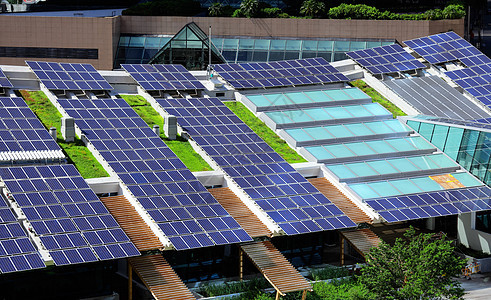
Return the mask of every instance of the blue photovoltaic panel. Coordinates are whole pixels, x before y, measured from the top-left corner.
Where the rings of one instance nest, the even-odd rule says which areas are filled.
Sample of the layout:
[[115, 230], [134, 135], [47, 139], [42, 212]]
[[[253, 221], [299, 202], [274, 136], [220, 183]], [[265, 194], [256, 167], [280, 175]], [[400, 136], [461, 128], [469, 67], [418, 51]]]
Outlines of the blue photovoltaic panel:
[[[491, 116], [490, 118], [486, 118], [473, 120], [475, 122], [486, 124], [491, 124]], [[488, 128], [487, 126], [486, 128]]]
[[460, 69], [452, 71], [444, 72], [449, 78], [482, 103], [487, 107], [491, 107], [491, 64], [486, 65], [476, 66], [468, 68]]
[[350, 80], [332, 66], [323, 58], [306, 58], [308, 59], [288, 60], [284, 61], [248, 63], [221, 64], [213, 66], [214, 71], [236, 89], [243, 89], [266, 88], [288, 86], [308, 85], [325, 83], [346, 82]]
[[75, 121], [90, 141], [169, 239], [175, 248], [179, 250], [248, 241], [252, 239], [193, 175], [180, 160], [123, 99], [95, 99], [91, 100], [57, 99], [60, 104], [70, 116], [74, 117]]
[[166, 91], [173, 90], [171, 91], [188, 90], [201, 90], [206, 89], [190, 72], [181, 65], [176, 64], [172, 65], [156, 64], [152, 65], [148, 64], [121, 64], [122, 68], [128, 72], [135, 81], [148, 91], [157, 90]]
[[425, 65], [408, 53], [398, 44], [394, 44], [362, 50], [345, 53], [363, 67], [373, 74], [382, 74], [407, 71], [425, 68]]
[[404, 43], [431, 64], [435, 64], [458, 60], [465, 64], [468, 67], [479, 65], [487, 64], [491, 63], [491, 60], [474, 46], [454, 32], [450, 31], [450, 32], [443, 33], [415, 39], [406, 41]]
[[45, 62], [27, 61], [26, 63], [33, 71], [43, 84], [50, 90], [112, 90], [113, 88], [98, 72], [91, 64], [65, 63]]
[[35, 269], [46, 267], [34, 245], [29, 238], [27, 233], [19, 222], [17, 218], [7, 204], [2, 196], [0, 199], [0, 273], [7, 273]]
[[60, 151], [61, 149], [36, 116], [27, 105], [22, 98], [14, 97], [0, 97], [0, 152], [31, 151]]
[[4, 87], [2, 88], [8, 87], [13, 87], [12, 83], [9, 81], [4, 72], [0, 69], [0, 87]]
[[366, 200], [366, 203], [384, 218], [388, 222], [394, 222], [450, 215], [471, 212], [487, 210], [491, 210], [491, 188], [487, 186], [480, 186], [478, 187], [455, 189], [393, 197], [372, 199]]
[[[1, 168], [0, 175], [14, 199], [31, 225], [35, 234], [40, 237], [42, 243], [50, 253], [56, 265], [61, 265], [94, 261], [108, 259], [98, 254], [98, 247], [125, 247], [124, 257], [136, 256], [140, 253], [124, 233], [99, 199], [73, 165], [48, 165], [46, 166], [33, 166]], [[121, 258], [119, 253], [114, 253], [113, 258]]]
[[267, 214], [283, 229], [286, 234], [295, 234], [343, 228], [356, 226], [354, 222], [350, 219], [272, 149], [217, 98], [200, 98], [198, 99], [157, 99], [158, 103], [168, 112], [178, 117], [178, 122], [202, 148]]

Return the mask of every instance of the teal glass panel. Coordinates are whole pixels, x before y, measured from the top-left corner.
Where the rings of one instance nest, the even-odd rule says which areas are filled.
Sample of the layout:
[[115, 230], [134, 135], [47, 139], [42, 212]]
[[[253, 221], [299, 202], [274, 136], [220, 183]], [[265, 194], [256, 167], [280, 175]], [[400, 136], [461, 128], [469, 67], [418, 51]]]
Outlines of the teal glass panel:
[[350, 188], [363, 199], [367, 199], [380, 197], [379, 196], [379, 194], [378, 194], [366, 184], [364, 183], [360, 184], [355, 184], [349, 185]]
[[334, 165], [328, 166], [328, 169], [332, 172], [340, 179], [352, 178], [356, 177], [356, 175], [350, 171], [350, 169], [344, 165], [340, 164], [341, 165]]
[[367, 144], [362, 142], [357, 142], [355, 143], [346, 143], [345, 146], [358, 156], [371, 155], [376, 154], [376, 152], [374, 150], [367, 146]]
[[270, 49], [273, 50], [285, 50], [286, 42], [285, 40], [271, 40], [271, 44]]
[[349, 152], [348, 148], [341, 144], [337, 145], [328, 145], [323, 147], [328, 150], [331, 153], [337, 158], [350, 157], [355, 155], [350, 151]]
[[[382, 44], [381, 42], [373, 41], [368, 41], [367, 44], [367, 48], [372, 48], [381, 46]], [[390, 43], [388, 44], [392, 44], [394, 43]]]
[[328, 120], [333, 118], [323, 109], [321, 108], [314, 108], [312, 109], [305, 109], [304, 112], [309, 115], [311, 116], [311, 120], [319, 121], [324, 120]]
[[[396, 150], [383, 140], [378, 140], [380, 141], [369, 141], [365, 142], [367, 145], [379, 154], [386, 153], [396, 152]], [[402, 139], [397, 139], [400, 144], [401, 140]]]
[[366, 49], [366, 42], [362, 41], [351, 41], [350, 47], [350, 51], [355, 51], [359, 50]]
[[314, 139], [304, 131], [301, 129], [287, 129], [286, 132], [294, 139], [298, 142], [310, 141]]
[[462, 173], [452, 173], [451, 175], [456, 178], [460, 182], [467, 187], [479, 186], [483, 184], [473, 176], [465, 172], [460, 172]]
[[357, 88], [347, 88], [342, 90], [353, 99], [365, 99], [370, 98], [369, 96], [359, 89]]
[[390, 139], [385, 141], [398, 151], [410, 151], [418, 149], [410, 143], [406, 142], [403, 142], [397, 139]]
[[354, 134], [347, 129], [342, 125], [332, 125], [334, 126], [329, 126], [325, 127], [334, 137], [338, 138], [342, 138], [355, 136]]
[[391, 159], [390, 162], [393, 165], [399, 170], [402, 172], [412, 172], [417, 171], [420, 169], [417, 167], [408, 160], [405, 158], [397, 158], [395, 159]]
[[399, 195], [400, 193], [397, 189], [388, 182], [386, 181], [380, 181], [382, 182], [378, 182], [368, 183], [369, 186], [381, 196], [384, 197]]
[[451, 158], [455, 160], [457, 160], [458, 155], [462, 141], [464, 130], [463, 128], [453, 127], [452, 126], [449, 130], [448, 137], [445, 145], [443, 151]]
[[459, 165], [445, 155], [443, 154], [435, 154], [428, 157], [442, 168], [451, 167], [456, 167]]
[[144, 47], [145, 41], [145, 37], [142, 37], [134, 36], [130, 38], [129, 47]]
[[364, 106], [358, 105], [355, 105], [351, 106], [345, 106], [345, 107], [353, 116], [358, 118], [365, 117], [371, 117], [372, 115], [369, 111], [364, 108]]
[[161, 37], [160, 42], [160, 48], [164, 47], [171, 39], [171, 37]]
[[223, 39], [221, 38], [211, 38], [212, 43], [216, 48], [220, 50], [222, 49]]
[[334, 51], [339, 52], [345, 52], [349, 51], [350, 47], [350, 42], [348, 41], [334, 41]]
[[401, 179], [399, 180], [391, 180], [389, 181], [396, 189], [400, 191], [398, 194], [400, 195], [403, 194], [408, 194], [417, 193], [421, 192], [421, 189], [408, 179]]
[[364, 124], [371, 130], [377, 134], [386, 134], [393, 133], [392, 129], [387, 126], [386, 125], [385, 123], [381, 122], [368, 122]]
[[306, 127], [308, 128], [304, 128], [304, 131], [313, 137], [317, 140], [326, 139], [330, 139], [334, 137], [326, 130], [322, 127]]
[[328, 96], [324, 92], [320, 91], [309, 91], [303, 93], [315, 102], [331, 102], [334, 100]]
[[294, 103], [283, 94], [264, 94], [264, 97], [268, 99], [271, 103], [272, 107], [273, 106], [289, 105], [294, 104]]
[[121, 36], [119, 40], [119, 47], [125, 47], [129, 46], [130, 37], [128, 36]]
[[351, 171], [360, 177], [367, 176], [371, 176], [378, 175], [378, 173], [365, 163], [361, 162], [357, 163], [351, 163], [347, 165]]
[[302, 50], [311, 51], [316, 51], [317, 49], [317, 47], [318, 41], [312, 40], [303, 40], [302, 43]]
[[281, 112], [267, 112], [266, 115], [272, 119], [275, 123], [280, 124], [293, 123], [293, 121], [284, 114]]
[[449, 126], [437, 125], [436, 124], [433, 133], [433, 135], [430, 141], [434, 145], [439, 149], [443, 151], [447, 138], [449, 130]]
[[252, 95], [247, 97], [252, 103], [258, 107], [266, 107], [271, 105], [270, 101], [265, 97], [262, 95]]
[[424, 176], [426, 177], [422, 177], [410, 178], [411, 181], [424, 192], [428, 192], [441, 190], [445, 189], [443, 187], [433, 180], [428, 176]]
[[411, 157], [407, 158], [407, 159], [419, 168], [423, 170], [434, 169], [438, 169], [439, 167], [439, 165], [438, 165], [427, 156], [418, 156], [414, 157]]
[[419, 132], [419, 128], [421, 124], [421, 122], [414, 121], [412, 120], [408, 120], [406, 124], [413, 129], [418, 132]]
[[385, 174], [389, 174], [398, 173], [399, 171], [392, 166], [388, 161], [384, 160], [379, 160], [375, 161], [370, 161], [366, 163], [378, 172], [378, 173], [383, 175]]
[[234, 50], [238, 49], [238, 44], [239, 40], [237, 39], [227, 39], [226, 37], [223, 41], [223, 49], [226, 50]]
[[383, 121], [383, 123], [390, 127], [394, 132], [408, 132], [412, 130], [407, 126], [396, 119], [392, 119], [394, 120], [389, 120]]
[[239, 42], [239, 49], [244, 50], [249, 50], [254, 49], [254, 39], [240, 39]]
[[309, 122], [314, 120], [307, 114], [307, 113], [302, 110], [295, 110], [291, 111], [283, 111], [284, 114], [290, 118], [294, 122]]
[[335, 89], [332, 90], [326, 90], [324, 91], [328, 96], [337, 101], [349, 100], [352, 98], [346, 94], [343, 90]]
[[431, 140], [433, 133], [434, 128], [435, 126], [434, 124], [426, 123], [421, 123], [419, 129], [418, 133], [422, 136], [428, 140]]
[[333, 41], [318, 41], [318, 51], [328, 52], [332, 52], [333, 50]]
[[255, 50], [269, 50], [270, 44], [270, 40], [266, 39], [257, 39], [255, 40], [255, 44], [254, 46]]
[[325, 108], [325, 111], [334, 118], [337, 119], [341, 119], [350, 118], [354, 117], [346, 110], [350, 108], [349, 107], [348, 105], [345, 110], [343, 107], [331, 107]]
[[392, 115], [389, 111], [379, 104], [377, 103], [372, 103], [368, 104], [364, 104], [363, 106], [374, 115]]
[[300, 92], [297, 92], [293, 93], [286, 93], [287, 97], [291, 99], [292, 103], [298, 104], [311, 103], [313, 102], [312, 99], [311, 99], [304, 94]]
[[417, 149], [423, 150], [424, 149], [434, 149], [434, 146], [428, 142], [424, 139], [420, 137], [409, 137], [404, 139], [411, 144]]
[[349, 124], [343, 125], [357, 136], [361, 136], [372, 135], [373, 133], [372, 131], [367, 128], [364, 124], [365, 123], [357, 123], [353, 124]]
[[288, 51], [300, 51], [301, 47], [301, 40], [286, 40], [286, 48], [284, 48]]
[[145, 48], [157, 49], [160, 48], [160, 37], [147, 37], [145, 43]]
[[313, 147], [306, 147], [305, 149], [309, 152], [315, 157], [319, 160], [336, 158], [325, 149], [321, 146], [315, 146]]

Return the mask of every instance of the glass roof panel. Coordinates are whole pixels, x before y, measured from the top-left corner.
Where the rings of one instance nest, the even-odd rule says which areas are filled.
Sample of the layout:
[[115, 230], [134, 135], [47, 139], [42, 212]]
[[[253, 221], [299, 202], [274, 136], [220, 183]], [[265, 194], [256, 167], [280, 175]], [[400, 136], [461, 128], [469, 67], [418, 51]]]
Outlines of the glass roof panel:
[[289, 129], [285, 131], [294, 139], [298, 142], [301, 142], [314, 140], [314, 138], [307, 134], [304, 130], [299, 128], [300, 129]]
[[[377, 140], [373, 141], [369, 141], [365, 142], [367, 145], [376, 151], [376, 153], [382, 154], [383, 153], [387, 153], [396, 152], [396, 150], [383, 140]], [[400, 143], [402, 142], [404, 142], [399, 139], [395, 139]]]
[[353, 116], [348, 112], [349, 106], [345, 107], [330, 107], [324, 108], [333, 118], [337, 119], [352, 118]]
[[334, 100], [328, 96], [327, 95], [327, 94], [321, 91], [306, 91], [308, 92], [304, 92], [304, 94], [311, 98], [314, 102], [330, 102]]
[[286, 96], [291, 99], [292, 102], [296, 104], [311, 103], [314, 101], [308, 97], [303, 93], [299, 92], [294, 92], [296, 93], [285, 93]]
[[388, 127], [385, 123], [378, 121], [380, 122], [368, 122], [364, 124], [370, 129], [377, 134], [386, 134], [393, 133], [392, 129]]
[[401, 193], [392, 185], [389, 182], [385, 181], [380, 181], [382, 182], [377, 182], [367, 183], [368, 187], [369, 186], [381, 196], [383, 197], [387, 197], [397, 195]]
[[369, 176], [378, 175], [378, 173], [368, 165], [366, 163], [362, 162], [357, 162], [359, 163], [353, 163], [349, 164], [349, 169], [351, 169], [353, 173], [360, 177], [365, 176]]
[[325, 127], [334, 137], [339, 138], [350, 137], [355, 136], [352, 132], [348, 130], [345, 126], [341, 125], [332, 125], [334, 126], [329, 126]]
[[304, 128], [304, 131], [309, 134], [313, 137], [318, 140], [321, 139], [329, 139], [334, 137], [323, 127], [307, 127], [309, 128]]
[[[305, 149], [308, 151], [315, 157], [319, 160], [327, 159], [331, 159], [335, 157], [327, 151], [324, 147], [320, 146], [314, 146], [312, 147], [306, 147]], [[345, 152], [349, 152], [347, 151], [345, 150]]]
[[392, 166], [388, 161], [384, 160], [379, 160], [375, 161], [370, 161], [366, 163], [371, 166], [374, 169], [380, 174], [385, 174], [398, 173], [399, 171]]
[[272, 106], [290, 105], [294, 103], [283, 94], [264, 94], [265, 97], [270, 101]]
[[328, 96], [337, 101], [350, 100], [351, 98], [342, 90], [335, 89], [331, 90], [328, 90], [324, 91]]
[[433, 180], [428, 176], [424, 176], [426, 177], [422, 177], [410, 178], [411, 181], [422, 190], [426, 192], [442, 190], [444, 189], [443, 187]]
[[247, 97], [253, 104], [259, 107], [271, 106], [271, 102], [267, 100], [267, 98], [262, 95], [252, 95]]
[[466, 172], [461, 172], [459, 173], [452, 173], [453, 178], [454, 177], [467, 187], [478, 186], [482, 185], [483, 184], [474, 177]]
[[378, 194], [366, 184], [364, 183], [360, 184], [353, 184], [348, 186], [363, 199], [375, 198], [381, 196]]
[[397, 158], [395, 159], [391, 159], [390, 161], [396, 168], [402, 172], [411, 172], [420, 170], [417, 167], [405, 158]]
[[361, 99], [370, 98], [369, 96], [359, 89], [357, 88], [345, 88], [347, 89], [343, 89], [344, 92], [354, 99]]
[[332, 171], [339, 179], [353, 178], [357, 176], [346, 166], [341, 164], [340, 165], [336, 165], [328, 166], [328, 169]]
[[353, 124], [346, 124], [345, 127], [347, 128], [358, 136], [360, 136], [373, 135], [374, 133], [363, 124], [365, 123], [357, 123]]
[[337, 145], [328, 145], [323, 147], [328, 150], [330, 152], [337, 158], [347, 157], [354, 156], [354, 155], [348, 148], [341, 144]]
[[267, 116], [271, 118], [274, 122], [278, 124], [293, 123], [293, 121], [284, 114], [281, 112], [266, 112]]
[[325, 120], [333, 119], [333, 117], [325, 111], [329, 109], [316, 108], [312, 108], [314, 109], [305, 109], [304, 112], [312, 117], [312, 120], [318, 121]]
[[358, 156], [369, 155], [375, 154], [378, 152], [376, 152], [365, 143], [361, 142], [358, 142], [354, 143], [346, 143], [345, 146]]

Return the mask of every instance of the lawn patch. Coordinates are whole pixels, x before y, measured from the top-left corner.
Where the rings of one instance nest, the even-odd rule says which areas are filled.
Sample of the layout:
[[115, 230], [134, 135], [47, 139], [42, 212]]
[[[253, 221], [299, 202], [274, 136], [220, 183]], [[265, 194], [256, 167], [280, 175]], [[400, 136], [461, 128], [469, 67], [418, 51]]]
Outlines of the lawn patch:
[[394, 118], [398, 116], [405, 116], [406, 114], [398, 107], [380, 94], [374, 89], [367, 85], [364, 81], [360, 80], [356, 80], [349, 83], [352, 85], [358, 88], [364, 92], [371, 97], [373, 101], [378, 103], [385, 107], [388, 110], [393, 114]]

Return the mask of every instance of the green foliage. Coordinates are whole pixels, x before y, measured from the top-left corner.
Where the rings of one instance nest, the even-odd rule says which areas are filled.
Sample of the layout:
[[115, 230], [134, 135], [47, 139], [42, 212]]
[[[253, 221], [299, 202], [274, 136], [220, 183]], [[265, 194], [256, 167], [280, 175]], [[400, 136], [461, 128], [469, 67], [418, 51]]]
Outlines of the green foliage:
[[310, 17], [319, 17], [324, 14], [326, 8], [325, 3], [318, 0], [305, 0], [302, 5], [300, 9], [300, 14]]
[[343, 279], [341, 280], [334, 280], [329, 283], [325, 282], [320, 282], [313, 284], [313, 293], [309, 293], [307, 297], [308, 300], [335, 299], [351, 299], [355, 300], [370, 299], [378, 299], [369, 290], [354, 279]]
[[429, 20], [438, 20], [443, 19], [443, 13], [441, 9], [429, 9], [431, 10], [427, 10], [423, 15], [424, 15], [424, 19]]
[[360, 80], [350, 82], [351, 86], [352, 85], [359, 88], [361, 90], [371, 97], [373, 101], [378, 103], [385, 107], [388, 110], [393, 114], [394, 118], [398, 116], [404, 116], [406, 115], [401, 109], [391, 102], [384, 97], [375, 90], [367, 85], [364, 81]]
[[213, 2], [208, 9], [208, 15], [213, 17], [217, 17], [222, 16], [223, 12], [223, 7], [222, 3], [218, 2]]
[[177, 155], [186, 166], [189, 169], [193, 172], [198, 171], [208, 171], [212, 169], [196, 151], [192, 147], [190, 143], [181, 137], [179, 135], [176, 140], [168, 140], [162, 129], [163, 128], [164, 120], [156, 110], [142, 97], [138, 95], [120, 95], [138, 114], [152, 129], [154, 125], [160, 126], [160, 136], [171, 150]]
[[288, 144], [269, 128], [241, 103], [239, 102], [225, 102], [226, 106], [230, 109], [243, 121], [270, 146], [281, 156], [288, 162], [291, 163], [305, 162], [306, 160], [298, 154], [298, 153], [288, 146]]
[[332, 19], [378, 19], [380, 15], [380, 11], [376, 8], [363, 4], [357, 4], [355, 5], [342, 3], [342, 4], [336, 7], [332, 7], [329, 11], [329, 17]]
[[123, 15], [130, 15], [153, 16], [193, 16], [203, 11], [199, 2], [194, 0], [155, 0], [153, 1], [140, 3], [131, 7], [127, 9], [122, 12]]
[[262, 17], [269, 18], [280, 18], [280, 17], [283, 13], [283, 12], [280, 8], [274, 7], [268, 8], [270, 7], [261, 9], [260, 14]]
[[451, 4], [453, 5], [449, 5], [443, 9], [443, 18], [448, 19], [456, 19], [463, 18], [465, 15], [465, 10], [463, 5], [459, 5]]
[[206, 284], [200, 287], [199, 293], [204, 296], [211, 297], [230, 294], [239, 293], [247, 291], [253, 295], [257, 294], [262, 289], [266, 288], [271, 287], [269, 283], [264, 279], [262, 278], [255, 278], [248, 281], [240, 281], [228, 283], [220, 284]]
[[377, 299], [432, 299], [439, 298], [454, 299], [461, 298], [464, 293], [459, 282], [454, 279], [460, 274], [466, 260], [455, 255], [454, 248], [451, 241], [445, 239], [445, 235], [441, 238], [434, 238], [432, 234], [417, 234], [412, 226], [405, 234], [406, 240], [398, 238], [392, 247], [383, 242], [377, 247], [372, 249], [367, 255], [367, 265], [363, 266], [359, 280], [366, 287], [375, 294]]
[[327, 267], [321, 269], [313, 270], [311, 274], [312, 277], [314, 281], [324, 280], [329, 279], [345, 277], [349, 275], [349, 273], [347, 269], [340, 267], [331, 266], [327, 266]]
[[241, 18], [245, 17], [245, 16], [241, 9], [239, 9], [241, 8], [237, 9], [233, 12], [232, 17], [237, 18]]
[[251, 18], [256, 17], [259, 11], [259, 1], [257, 0], [243, 0], [240, 5], [240, 9], [244, 16], [248, 18]]
[[74, 164], [75, 166], [84, 178], [89, 178], [108, 177], [109, 175], [99, 163], [85, 145], [79, 138], [75, 138], [75, 141], [71, 143], [65, 143], [61, 134], [61, 118], [62, 116], [56, 108], [42, 91], [28, 91], [22, 90], [20, 93], [30, 108], [38, 117], [46, 128], [57, 127], [57, 142], [63, 150], [65, 154], [68, 158], [68, 162]]

